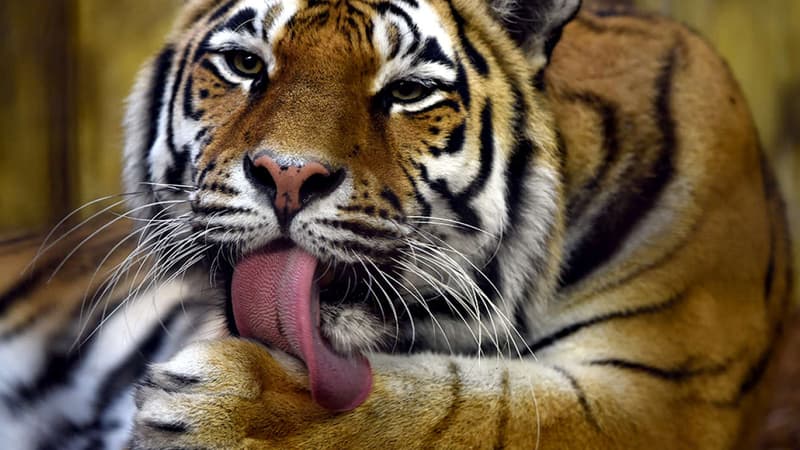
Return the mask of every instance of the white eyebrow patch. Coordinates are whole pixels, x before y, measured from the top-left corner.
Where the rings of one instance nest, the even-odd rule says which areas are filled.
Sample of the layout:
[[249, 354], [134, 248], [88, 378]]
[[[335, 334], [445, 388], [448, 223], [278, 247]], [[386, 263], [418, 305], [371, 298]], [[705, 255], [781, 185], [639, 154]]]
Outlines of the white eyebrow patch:
[[[224, 15], [218, 22], [216, 31], [212, 31], [207, 41], [208, 48], [212, 51], [243, 50], [254, 54], [262, 58], [270, 74], [275, 73], [275, 60], [272, 49], [272, 41], [279, 30], [283, 28], [296, 12], [299, 4], [293, 0], [244, 0]], [[244, 21], [233, 28], [225, 26], [236, 16], [247, 11], [254, 12], [253, 18]]]
[[374, 44], [380, 56], [381, 66], [372, 84], [372, 94], [378, 93], [386, 86], [394, 81], [404, 79], [431, 80], [447, 83], [455, 81], [457, 74], [456, 69], [440, 62], [421, 59], [420, 54], [430, 39], [437, 44], [442, 56], [454, 63], [456, 59], [455, 51], [450, 36], [440, 23], [438, 14], [426, 0], [417, 0], [417, 8], [408, 2], [395, 1], [390, 3], [392, 8], [385, 8], [383, 12], [376, 12], [374, 19]]

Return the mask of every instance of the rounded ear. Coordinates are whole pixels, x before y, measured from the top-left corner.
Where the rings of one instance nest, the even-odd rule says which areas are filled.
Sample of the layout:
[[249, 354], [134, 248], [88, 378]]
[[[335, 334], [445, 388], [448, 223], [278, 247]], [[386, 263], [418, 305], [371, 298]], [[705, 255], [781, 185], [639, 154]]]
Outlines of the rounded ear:
[[581, 0], [489, 0], [490, 5], [498, 18], [504, 25], [513, 39], [535, 60], [541, 59], [543, 64], [548, 61], [565, 25], [574, 18], [581, 6]]

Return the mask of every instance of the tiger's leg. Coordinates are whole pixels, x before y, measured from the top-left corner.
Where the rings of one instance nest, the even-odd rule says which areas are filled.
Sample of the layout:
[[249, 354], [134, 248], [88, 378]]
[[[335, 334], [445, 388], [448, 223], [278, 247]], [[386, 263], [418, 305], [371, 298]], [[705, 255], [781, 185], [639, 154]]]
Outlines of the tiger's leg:
[[307, 383], [299, 367], [278, 354], [281, 364], [258, 344], [244, 340], [231, 339], [198, 344], [184, 351], [170, 362], [155, 367], [137, 394], [139, 410], [135, 425], [133, 448], [536, 448], [547, 449], [602, 448], [729, 448], [736, 440], [738, 384], [729, 391], [721, 386], [710, 399], [696, 395], [706, 383], [716, 382], [734, 372], [737, 384], [751, 361], [734, 364], [699, 364], [670, 368], [619, 359], [589, 360], [567, 350], [562, 355], [537, 361], [482, 359], [424, 354], [408, 356], [379, 355], [371, 358], [375, 378], [373, 391], [365, 404], [351, 412], [340, 414], [329, 413], [314, 404], [307, 391]]

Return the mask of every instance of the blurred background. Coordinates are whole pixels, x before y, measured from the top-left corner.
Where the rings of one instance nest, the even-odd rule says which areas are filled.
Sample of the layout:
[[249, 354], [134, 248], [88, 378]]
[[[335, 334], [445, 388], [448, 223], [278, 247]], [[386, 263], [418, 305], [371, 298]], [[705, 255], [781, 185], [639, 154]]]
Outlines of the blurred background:
[[[0, 89], [0, 232], [45, 227], [86, 201], [122, 191], [119, 182], [123, 105], [139, 65], [158, 49], [182, 0], [0, 0], [0, 57], [7, 62]], [[800, 0], [608, 0], [614, 3], [635, 3], [645, 9], [667, 14], [687, 23], [712, 41], [730, 64], [746, 93], [760, 130], [762, 139], [786, 193], [795, 236], [800, 239], [800, 52]], [[800, 258], [800, 244], [795, 250]]]

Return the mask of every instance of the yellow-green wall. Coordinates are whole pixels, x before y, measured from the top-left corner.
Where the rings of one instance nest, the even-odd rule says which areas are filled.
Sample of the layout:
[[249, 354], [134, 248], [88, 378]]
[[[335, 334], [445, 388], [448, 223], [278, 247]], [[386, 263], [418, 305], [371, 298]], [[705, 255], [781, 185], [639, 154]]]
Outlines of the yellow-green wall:
[[[97, 197], [120, 192], [119, 175], [123, 103], [139, 64], [158, 48], [182, 0], [15, 0], [0, 2], [0, 25], [5, 32], [0, 42], [0, 57], [7, 63], [0, 86], [0, 231], [47, 224], [75, 207]], [[640, 6], [677, 17], [708, 37], [726, 58], [744, 88], [761, 131], [762, 140], [775, 165], [787, 198], [795, 236], [800, 236], [800, 138], [800, 0], [638, 0]]]
[[0, 232], [22, 228], [41, 227], [56, 220], [79, 205], [98, 197], [120, 192], [119, 176], [121, 160], [123, 106], [137, 69], [146, 58], [158, 49], [182, 0], [0, 0], [0, 29], [4, 30], [0, 43], [0, 57], [5, 63], [0, 84]]

